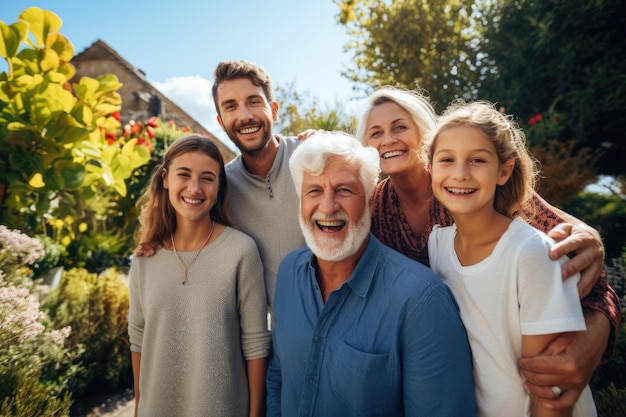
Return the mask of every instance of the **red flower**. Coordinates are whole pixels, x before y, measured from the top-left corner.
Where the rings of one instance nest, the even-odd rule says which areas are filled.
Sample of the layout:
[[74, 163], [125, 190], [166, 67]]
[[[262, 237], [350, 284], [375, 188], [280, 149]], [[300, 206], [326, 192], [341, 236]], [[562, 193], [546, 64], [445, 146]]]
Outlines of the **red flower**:
[[143, 136], [138, 138], [136, 144], [145, 146], [151, 153], [153, 149], [153, 148], [150, 142], [145, 139]]
[[105, 138], [108, 144], [111, 145], [115, 142], [117, 138], [114, 132], [105, 132]]
[[169, 122], [168, 122], [170, 126], [175, 127], [176, 127], [175, 121], [173, 120], [169, 120]]
[[143, 129], [143, 124], [141, 123], [135, 123], [130, 126], [130, 129], [132, 136], [138, 136], [141, 132]]
[[150, 140], [154, 139], [155, 135], [154, 130], [148, 124], [148, 128], [147, 126], [146, 131]]
[[189, 132], [191, 129], [190, 130], [189, 126], [186, 126], [182, 128], [182, 131], [185, 132]]
[[529, 119], [528, 123], [529, 125], [533, 125], [540, 122], [542, 120], [542, 116], [541, 114], [537, 114]]
[[111, 115], [110, 116], [114, 118], [118, 121], [122, 120], [121, 119], [121, 115], [119, 111], [118, 111], [111, 113]]
[[146, 123], [146, 125], [153, 128], [157, 128], [158, 126], [158, 118], [154, 116], [153, 115]]

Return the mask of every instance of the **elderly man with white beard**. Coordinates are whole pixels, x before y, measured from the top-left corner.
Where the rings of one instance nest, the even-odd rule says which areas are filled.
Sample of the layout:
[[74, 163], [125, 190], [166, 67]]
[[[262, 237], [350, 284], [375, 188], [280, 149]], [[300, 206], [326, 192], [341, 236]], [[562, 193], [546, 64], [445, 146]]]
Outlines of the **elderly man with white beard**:
[[300, 201], [299, 221], [308, 246], [289, 253], [281, 262], [278, 272], [274, 306], [276, 325], [273, 332], [273, 351], [267, 375], [268, 401], [268, 416], [472, 416], [476, 413], [472, 370], [472, 361], [466, 334], [458, 313], [458, 307], [450, 291], [430, 269], [383, 245], [369, 232], [371, 199], [380, 173], [378, 153], [372, 148], [363, 147], [354, 137], [340, 133], [318, 132], [298, 147], [291, 157], [290, 169]]

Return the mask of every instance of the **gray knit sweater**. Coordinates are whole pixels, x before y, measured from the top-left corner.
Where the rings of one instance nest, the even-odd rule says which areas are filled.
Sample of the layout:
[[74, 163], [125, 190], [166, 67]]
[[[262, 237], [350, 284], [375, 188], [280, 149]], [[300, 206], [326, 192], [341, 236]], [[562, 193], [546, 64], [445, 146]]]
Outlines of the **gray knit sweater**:
[[299, 202], [292, 179], [288, 163], [290, 157], [300, 142], [296, 137], [279, 137], [279, 149], [270, 172], [264, 177], [250, 174], [245, 167], [240, 154], [226, 166], [227, 178], [230, 196], [229, 211], [236, 229], [243, 231], [254, 239], [259, 249], [265, 272], [265, 281], [269, 304], [272, 306], [278, 266], [285, 255], [295, 249], [306, 246], [298, 221]]
[[[251, 238], [232, 228], [226, 228], [217, 240], [206, 246], [189, 269], [187, 283], [182, 285], [183, 271], [172, 251], [161, 249], [152, 257], [133, 257], [130, 272], [130, 290], [129, 331], [131, 351], [141, 352], [139, 416], [152, 417], [247, 416], [249, 405], [246, 359], [268, 357], [271, 341], [267, 326], [267, 309], [261, 262], [256, 246]], [[188, 265], [196, 252], [178, 252], [184, 263]]]

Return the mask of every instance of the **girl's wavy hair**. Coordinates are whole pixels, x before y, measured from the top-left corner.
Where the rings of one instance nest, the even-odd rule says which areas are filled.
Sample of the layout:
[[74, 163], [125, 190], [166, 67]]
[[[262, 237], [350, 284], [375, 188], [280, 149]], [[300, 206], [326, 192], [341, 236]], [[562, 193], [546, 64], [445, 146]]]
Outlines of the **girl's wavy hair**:
[[479, 101], [468, 103], [462, 100], [456, 100], [449, 105], [439, 118], [436, 128], [425, 138], [423, 146], [423, 159], [431, 163], [438, 136], [446, 129], [457, 127], [470, 127], [480, 130], [495, 146], [498, 158], [501, 164], [514, 159], [514, 167], [510, 178], [505, 184], [496, 188], [494, 207], [498, 212], [508, 217], [512, 217], [532, 209], [531, 204], [531, 198], [537, 185], [538, 173], [538, 163], [526, 147], [526, 139], [524, 134], [510, 115], [506, 115], [497, 110], [493, 104], [487, 101]]
[[210, 212], [210, 218], [219, 223], [230, 226], [232, 223], [227, 213], [229, 196], [223, 158], [218, 148], [212, 140], [204, 136], [193, 134], [178, 138], [167, 150], [160, 165], [154, 169], [148, 188], [138, 200], [136, 206], [140, 209], [139, 224], [135, 237], [139, 244], [163, 244], [176, 229], [176, 213], [169, 199], [168, 190], [164, 188], [163, 173], [167, 172], [173, 159], [181, 155], [191, 152], [200, 152], [217, 161], [220, 167], [217, 200]]

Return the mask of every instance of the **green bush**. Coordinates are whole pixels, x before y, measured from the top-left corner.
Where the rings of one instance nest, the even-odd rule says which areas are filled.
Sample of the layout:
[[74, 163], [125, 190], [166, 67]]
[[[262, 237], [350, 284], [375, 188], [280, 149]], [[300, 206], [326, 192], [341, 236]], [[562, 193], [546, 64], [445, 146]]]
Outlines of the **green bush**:
[[76, 268], [64, 272], [58, 285], [47, 297], [42, 307], [55, 326], [71, 326], [73, 330], [67, 341], [68, 348], [78, 353], [71, 363], [80, 369], [69, 382], [69, 389], [77, 399], [87, 394], [93, 389], [114, 391], [131, 386], [132, 378], [129, 343], [127, 335], [127, 315], [129, 304], [129, 293], [128, 286], [122, 275], [114, 270], [108, 270], [99, 275], [91, 273], [84, 269]]
[[29, 373], [20, 375], [16, 382], [15, 388], [11, 396], [5, 397], [0, 405], [0, 417], [68, 417], [72, 402], [70, 393], [65, 393], [60, 398], [55, 391], [41, 382], [35, 374]]
[[626, 388], [617, 388], [614, 384], [610, 384], [607, 388], [595, 393], [594, 394], [595, 403], [598, 411], [598, 417], [617, 417], [626, 416]]
[[626, 247], [626, 201], [621, 196], [614, 194], [603, 194], [592, 192], [583, 192], [563, 205], [562, 209], [568, 213], [582, 220], [597, 230], [602, 237], [605, 246], [606, 256], [608, 260], [621, 256], [623, 251]]

